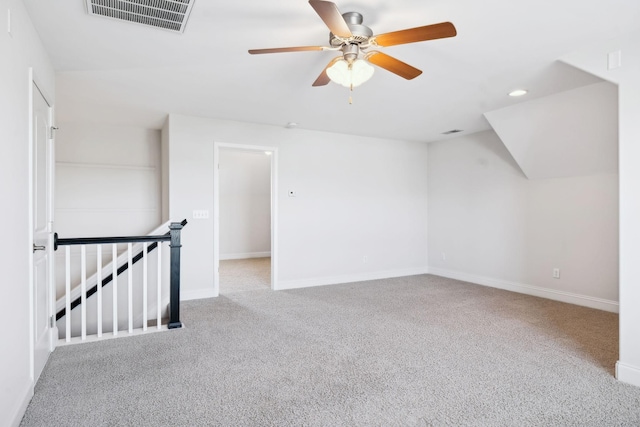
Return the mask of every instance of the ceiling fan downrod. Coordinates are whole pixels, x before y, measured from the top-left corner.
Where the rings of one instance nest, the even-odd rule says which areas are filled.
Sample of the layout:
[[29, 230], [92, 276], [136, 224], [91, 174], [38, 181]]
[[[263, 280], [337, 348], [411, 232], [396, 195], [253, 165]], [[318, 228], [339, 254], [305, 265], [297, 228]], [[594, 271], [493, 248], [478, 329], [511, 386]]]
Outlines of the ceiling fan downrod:
[[358, 45], [356, 44], [345, 44], [341, 49], [343, 53], [343, 58], [350, 64], [351, 64], [358, 58], [359, 52], [360, 50]]

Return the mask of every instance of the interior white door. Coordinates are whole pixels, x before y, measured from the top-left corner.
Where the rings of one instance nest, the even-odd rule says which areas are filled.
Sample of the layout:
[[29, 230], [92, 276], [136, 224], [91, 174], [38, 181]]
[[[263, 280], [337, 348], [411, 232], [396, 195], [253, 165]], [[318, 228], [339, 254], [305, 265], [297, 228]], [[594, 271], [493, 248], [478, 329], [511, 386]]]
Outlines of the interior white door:
[[33, 249], [33, 294], [34, 364], [33, 368], [34, 382], [38, 379], [47, 361], [52, 348], [52, 341], [50, 322], [50, 277], [49, 270], [52, 253], [51, 194], [52, 165], [51, 118], [51, 108], [34, 82], [33, 87], [33, 116], [32, 163]]

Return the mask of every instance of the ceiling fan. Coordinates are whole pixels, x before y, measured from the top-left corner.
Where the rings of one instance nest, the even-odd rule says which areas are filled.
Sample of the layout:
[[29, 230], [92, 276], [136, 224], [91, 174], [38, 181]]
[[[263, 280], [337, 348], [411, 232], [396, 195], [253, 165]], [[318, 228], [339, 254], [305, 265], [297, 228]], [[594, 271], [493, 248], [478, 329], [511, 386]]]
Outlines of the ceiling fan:
[[420, 75], [422, 71], [384, 53], [371, 49], [457, 36], [457, 31], [452, 23], [446, 22], [377, 35], [373, 35], [372, 30], [363, 24], [363, 16], [357, 12], [349, 12], [341, 14], [337, 6], [333, 2], [322, 0], [309, 0], [310, 4], [330, 30], [329, 41], [329, 46], [306, 46], [262, 49], [255, 49], [249, 50], [249, 54], [262, 54], [307, 51], [341, 51], [342, 55], [332, 59], [315, 81], [312, 86], [323, 86], [332, 81], [352, 89], [366, 81], [372, 76], [374, 68], [368, 64], [373, 64], [408, 80], [412, 79]]

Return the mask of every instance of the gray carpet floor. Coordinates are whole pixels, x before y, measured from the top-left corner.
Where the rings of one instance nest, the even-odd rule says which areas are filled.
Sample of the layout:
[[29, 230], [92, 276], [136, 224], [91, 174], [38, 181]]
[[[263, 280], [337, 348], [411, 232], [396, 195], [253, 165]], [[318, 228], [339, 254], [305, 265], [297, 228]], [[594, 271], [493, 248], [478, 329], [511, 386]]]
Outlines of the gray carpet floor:
[[181, 310], [186, 329], [59, 348], [51, 355], [21, 426], [640, 426], [640, 389], [615, 381], [612, 371], [617, 358], [618, 316], [609, 313], [423, 274], [418, 276], [276, 292], [265, 290], [239, 292], [213, 299], [185, 302]]
[[246, 291], [265, 289], [270, 289], [271, 273], [271, 257], [264, 257], [262, 258], [256, 258], [232, 260], [223, 260], [219, 262], [220, 294], [225, 295], [231, 293]]

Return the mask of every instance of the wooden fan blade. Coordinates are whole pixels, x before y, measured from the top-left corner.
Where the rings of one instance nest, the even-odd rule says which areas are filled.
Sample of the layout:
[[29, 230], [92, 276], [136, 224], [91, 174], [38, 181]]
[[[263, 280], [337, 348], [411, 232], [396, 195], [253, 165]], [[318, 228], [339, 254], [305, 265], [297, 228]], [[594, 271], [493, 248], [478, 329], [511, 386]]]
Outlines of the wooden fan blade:
[[321, 51], [326, 48], [319, 46], [303, 46], [301, 47], [294, 47], [278, 48], [256, 49], [252, 49], [248, 51], [251, 54], [261, 54], [278, 53], [288, 52], [311, 51]]
[[451, 22], [445, 22], [437, 24], [403, 30], [382, 34], [374, 37], [375, 43], [379, 46], [385, 47], [397, 45], [417, 42], [456, 36], [457, 32], [454, 26]]
[[339, 56], [331, 60], [324, 69], [312, 85], [314, 87], [327, 85], [330, 81], [330, 79], [326, 72], [328, 68], [332, 66], [335, 62], [342, 58], [343, 57]]
[[321, 18], [333, 34], [344, 38], [348, 38], [352, 36], [352, 33], [342, 15], [337, 7], [333, 2], [320, 0], [309, 0], [309, 4], [313, 7], [316, 12]]
[[367, 54], [366, 58], [369, 62], [408, 80], [410, 80], [422, 74], [422, 71], [388, 55], [377, 51], [373, 51]]

